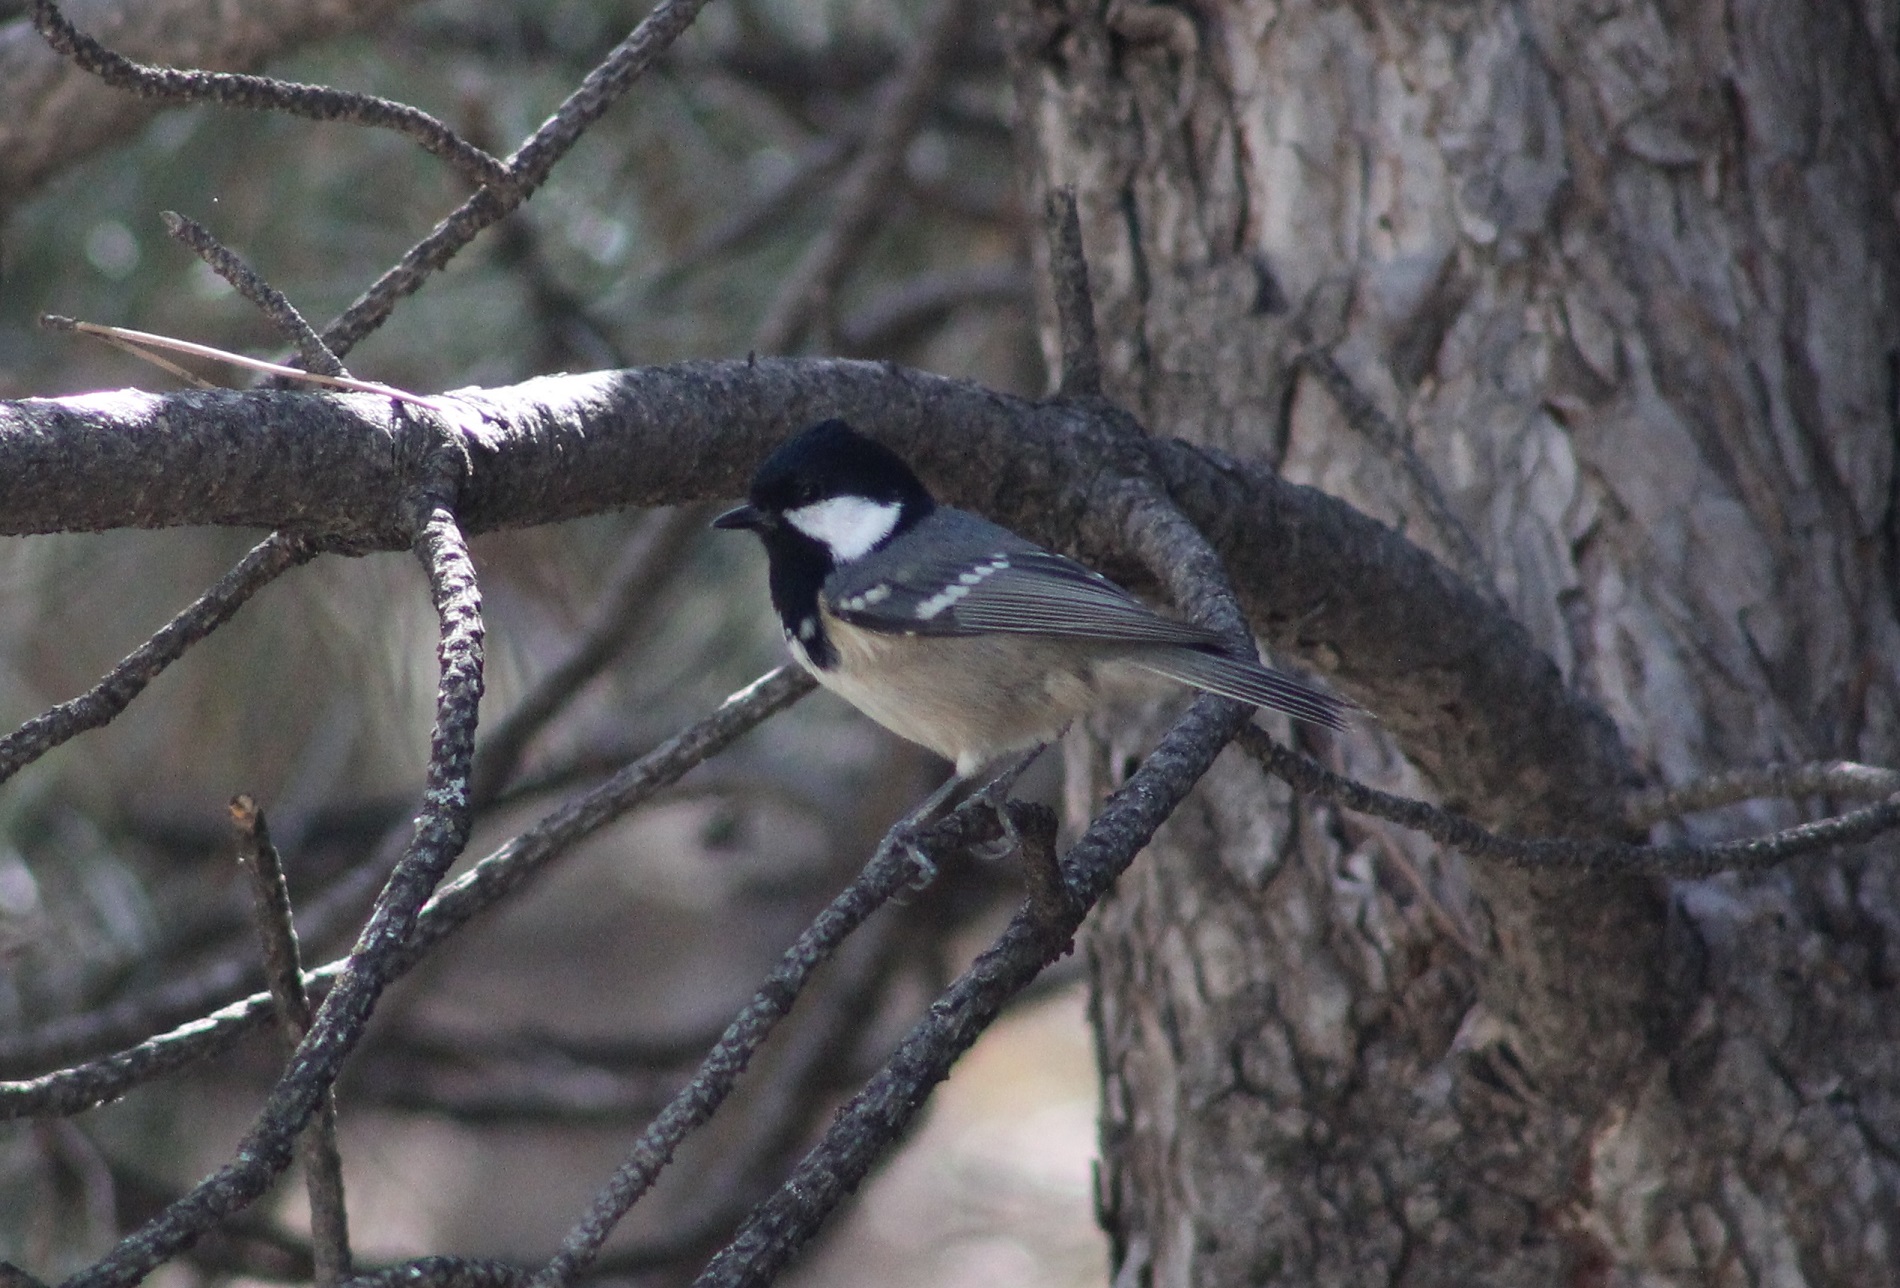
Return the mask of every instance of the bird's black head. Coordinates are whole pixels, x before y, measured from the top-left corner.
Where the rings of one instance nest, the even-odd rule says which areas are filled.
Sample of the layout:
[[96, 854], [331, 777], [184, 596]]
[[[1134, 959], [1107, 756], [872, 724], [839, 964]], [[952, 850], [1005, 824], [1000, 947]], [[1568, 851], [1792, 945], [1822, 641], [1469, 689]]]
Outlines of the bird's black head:
[[749, 503], [715, 518], [715, 527], [757, 531], [775, 558], [780, 541], [819, 546], [831, 566], [863, 557], [930, 515], [936, 504], [928, 491], [900, 456], [834, 418], [809, 427], [779, 447], [759, 468], [749, 490]]
[[826, 579], [837, 567], [875, 552], [931, 514], [937, 506], [927, 489], [899, 456], [835, 418], [809, 427], [782, 445], [761, 465], [751, 484], [748, 503], [716, 517], [714, 527], [755, 531], [767, 549], [772, 600], [787, 634], [823, 667], [830, 649], [817, 614], [818, 595]]

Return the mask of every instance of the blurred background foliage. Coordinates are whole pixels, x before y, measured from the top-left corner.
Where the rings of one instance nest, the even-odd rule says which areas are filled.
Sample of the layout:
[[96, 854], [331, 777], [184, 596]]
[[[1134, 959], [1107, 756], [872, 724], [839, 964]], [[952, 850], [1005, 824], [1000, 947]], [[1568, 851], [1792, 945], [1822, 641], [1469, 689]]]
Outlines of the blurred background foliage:
[[[772, 723], [648, 810], [609, 830], [416, 974], [392, 996], [342, 1083], [343, 1147], [361, 1262], [422, 1253], [545, 1256], [656, 1106], [795, 932], [942, 769], [820, 697]], [[268, 810], [299, 906], [362, 907], [368, 863], [414, 807], [435, 685], [434, 618], [410, 557], [323, 559], [287, 574], [162, 677], [120, 719], [49, 754], [0, 792], [0, 1038], [115, 1005], [136, 1009], [250, 955], [246, 894], [233, 863], [223, 803], [248, 791]], [[515, 382], [535, 374], [744, 353], [786, 275], [830, 216], [832, 189], [870, 125], [871, 103], [924, 16], [914, 0], [721, 0], [577, 148], [524, 210], [483, 236], [346, 360], [354, 374], [422, 391]], [[121, 147], [83, 161], [13, 209], [0, 235], [0, 397], [176, 383], [117, 351], [36, 327], [43, 311], [133, 327], [275, 358], [283, 347], [255, 311], [162, 230], [164, 209], [199, 219], [321, 326], [467, 194], [461, 179], [396, 135], [262, 114], [193, 107], [165, 112]], [[1034, 395], [1044, 384], [999, 45], [986, 14], [973, 19], [811, 349], [898, 361]], [[1033, 1103], [968, 1082], [926, 1134], [952, 1124], [926, 1164], [907, 1162], [898, 1219], [862, 1213], [807, 1272], [815, 1282], [1099, 1282], [1103, 1264], [1084, 1187], [1093, 1120], [1086, 1042], [1074, 993], [1045, 987], [1037, 1009], [992, 1037], [975, 1063], [1048, 1094]], [[622, 1239], [614, 1277], [660, 1284], [692, 1271], [1015, 896], [1008, 873], [972, 868], [947, 874], [830, 977], [841, 1006], [807, 999], [815, 1059], [778, 1040], [750, 1082], [756, 1100], [693, 1145]], [[480, 822], [472, 857], [716, 703], [782, 657], [753, 543], [695, 534], [650, 556], [651, 600], [620, 656], [533, 741], [514, 785]], [[225, 1156], [275, 1070], [275, 1037], [74, 1121], [0, 1127], [0, 1253], [48, 1276], [75, 1269]], [[493, 152], [508, 152], [640, 18], [646, 6], [611, 0], [436, 0], [269, 68], [272, 75], [376, 93], [424, 107]], [[80, 692], [229, 567], [260, 534], [172, 530], [9, 539], [0, 548], [0, 720], [10, 727]], [[488, 634], [486, 728], [583, 641], [599, 598], [661, 518], [629, 513], [477, 539]], [[276, 1199], [163, 1275], [168, 1284], [308, 1276], [300, 1186], [283, 1184]], [[327, 960], [346, 944], [355, 922], [333, 914], [304, 926], [306, 963]], [[994, 1098], [1004, 1126], [974, 1129]]]

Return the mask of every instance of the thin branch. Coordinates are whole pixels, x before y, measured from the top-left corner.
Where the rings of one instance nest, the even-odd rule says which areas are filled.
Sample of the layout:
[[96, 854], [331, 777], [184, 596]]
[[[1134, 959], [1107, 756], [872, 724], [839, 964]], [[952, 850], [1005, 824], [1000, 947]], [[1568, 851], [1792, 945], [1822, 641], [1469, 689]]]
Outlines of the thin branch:
[[473, 184], [505, 185], [512, 178], [502, 162], [464, 140], [442, 122], [418, 108], [373, 96], [255, 75], [160, 68], [136, 62], [114, 52], [76, 29], [51, 0], [33, 0], [32, 18], [36, 28], [52, 48], [108, 84], [154, 100], [180, 104], [210, 103], [233, 108], [281, 112], [320, 121], [338, 121], [399, 132], [453, 167]]
[[862, 252], [873, 224], [889, 201], [908, 146], [929, 103], [943, 82], [965, 18], [966, 0], [937, 0], [899, 69], [880, 88], [871, 105], [871, 124], [862, 149], [840, 182], [831, 218], [786, 280], [756, 330], [753, 345], [759, 352], [773, 353], [791, 349], [814, 322], [829, 313], [831, 298], [850, 265]]
[[1900, 771], [1851, 762], [1837, 761], [1738, 769], [1718, 773], [1675, 788], [1662, 788], [1633, 794], [1624, 802], [1624, 820], [1632, 829], [1645, 829], [1666, 819], [1758, 798], [1799, 798], [1826, 795], [1865, 800], [1879, 800], [1900, 792]]
[[[288, 1229], [266, 1205], [230, 1217], [179, 1260], [198, 1276], [236, 1276], [268, 1283], [310, 1283], [315, 1263], [309, 1240]], [[153, 1177], [125, 1158], [109, 1159], [120, 1195], [115, 1227], [141, 1222], [175, 1200], [183, 1190], [178, 1184]]]
[[[675, 737], [609, 783], [566, 806], [485, 859], [433, 899], [418, 922], [417, 943], [401, 963], [406, 971], [430, 948], [503, 897], [563, 849], [649, 797], [814, 686], [802, 671], [782, 667], [728, 701], [720, 710]], [[28, 1116], [79, 1113], [120, 1096], [130, 1088], [219, 1053], [270, 1016], [269, 995], [257, 994], [113, 1055], [28, 1080], [0, 1083], [0, 1121]], [[1487, 846], [1553, 846], [1575, 854], [1606, 849], [1601, 842], [1508, 842], [1461, 818], [1416, 801], [1379, 792], [1340, 777], [1268, 740], [1271, 771], [1304, 793], [1420, 831], [1448, 845], [1484, 856]], [[1619, 847], [1637, 855], [1676, 854], [1692, 873], [1715, 870], [1725, 863], [1765, 864], [1825, 846], [1867, 839], [1900, 823], [1900, 809], [1891, 803], [1764, 838], [1783, 846], [1792, 840], [1798, 848], [1764, 856], [1744, 853], [1755, 842], [1743, 841], [1712, 847]], [[1805, 779], [1842, 795], [1856, 781], [1887, 772], [1860, 766]], [[327, 988], [345, 964], [336, 961], [308, 975], [311, 986]], [[1242, 732], [1241, 745], [1259, 759], [1264, 733]]]
[[507, 161], [507, 184], [482, 188], [415, 245], [322, 332], [325, 340], [338, 355], [347, 354], [361, 339], [380, 326], [400, 299], [412, 293], [485, 229], [512, 211], [530, 196], [589, 126], [609, 109], [653, 63], [689, 27], [708, 0], [662, 0]]
[[1019, 842], [1022, 875], [1030, 913], [1051, 928], [1060, 927], [1072, 910], [1067, 885], [1063, 882], [1060, 858], [1057, 848], [1059, 825], [1054, 810], [1037, 803], [1013, 800], [1004, 803]]
[[[1501, 860], [1526, 867], [1575, 869], [1601, 874], [1632, 872], [1682, 878], [1762, 868], [1799, 856], [1872, 838], [1900, 824], [1900, 794], [1888, 794], [1877, 805], [1757, 837], [1702, 846], [1683, 844], [1653, 846], [1614, 841], [1575, 839], [1517, 839], [1498, 836], [1465, 817], [1416, 800], [1379, 791], [1336, 774], [1303, 755], [1286, 748], [1261, 729], [1250, 725], [1239, 735], [1238, 744], [1268, 772], [1305, 794], [1418, 831], [1473, 858]], [[1858, 781], [1863, 791], [1873, 786], [1866, 778], [1867, 767], [1857, 766], [1844, 775], [1838, 766], [1820, 766], [1809, 782]]]
[[[240, 865], [249, 872], [257, 927], [266, 966], [268, 982], [287, 1055], [293, 1055], [312, 1024], [313, 1010], [305, 990], [289, 892], [278, 853], [271, 841], [265, 816], [250, 796], [240, 795], [230, 803]], [[323, 1089], [314, 1119], [300, 1139], [299, 1149], [305, 1168], [313, 1237], [314, 1279], [319, 1288], [332, 1288], [350, 1272], [350, 1249], [340, 1156], [337, 1145], [334, 1086]]]
[[230, 619], [249, 598], [280, 574], [314, 557], [317, 547], [301, 537], [277, 533], [263, 540], [208, 590], [105, 675], [90, 691], [48, 710], [0, 740], [0, 782], [77, 734], [109, 723], [167, 667], [192, 646]]
[[605, 1254], [589, 1267], [589, 1279], [671, 1267], [674, 1274], [697, 1267], [726, 1240], [756, 1202], [767, 1195], [807, 1145], [823, 1118], [829, 1116], [838, 1098], [876, 1070], [875, 1046], [864, 1039], [885, 1016], [877, 1001], [893, 984], [891, 965], [899, 953], [912, 955], [942, 947], [931, 941], [949, 931], [940, 924], [921, 932], [916, 919], [897, 908], [860, 928], [842, 943], [820, 986], [806, 991], [793, 1020], [764, 1052], [763, 1067], [754, 1071], [752, 1091], [724, 1108], [719, 1130], [720, 1148], [675, 1189], [673, 1210], [691, 1212], [689, 1219], [669, 1221], [662, 1236]]
[[322, 375], [347, 377], [349, 373], [287, 297], [259, 276], [243, 258], [223, 245], [206, 227], [174, 211], [163, 211], [161, 217], [170, 235], [195, 252], [209, 266], [262, 313], [298, 351], [307, 370]]
[[1049, 193], [1045, 213], [1045, 229], [1049, 244], [1050, 272], [1063, 363], [1057, 393], [1067, 398], [1099, 398], [1103, 392], [1103, 373], [1091, 287], [1082, 243], [1075, 189], [1066, 185]]
[[[0, 1070], [12, 1073], [70, 1063], [106, 1053], [125, 1044], [141, 1042], [145, 1036], [206, 1015], [245, 997], [256, 984], [256, 953], [246, 944], [182, 977], [173, 977], [151, 988], [117, 998], [94, 1009], [57, 1018], [28, 1030], [0, 1034]], [[329, 940], [340, 928], [359, 919], [399, 859], [407, 838], [408, 821], [405, 817], [400, 831], [307, 902], [299, 915], [303, 938], [313, 943]]]
[[1205, 696], [1197, 700], [1132, 777], [1110, 799], [1062, 864], [1070, 898], [1068, 916], [1052, 920], [1044, 910], [1021, 909], [1001, 936], [932, 1006], [875, 1078], [841, 1110], [827, 1134], [695, 1282], [701, 1288], [769, 1284], [837, 1206], [863, 1181], [872, 1166], [902, 1137], [929, 1093], [1009, 1001], [1065, 950], [1084, 917], [1211, 764], [1243, 719], [1243, 708]]
[[309, 1032], [230, 1161], [140, 1229], [122, 1240], [106, 1257], [68, 1280], [65, 1288], [128, 1288], [228, 1215], [253, 1203], [291, 1162], [293, 1142], [360, 1037], [383, 990], [394, 977], [425, 901], [465, 844], [469, 823], [467, 786], [482, 679], [481, 658], [482, 625], [474, 569], [459, 527], [437, 496], [448, 492], [439, 479], [434, 489], [419, 500], [416, 551], [427, 572], [440, 625], [437, 715], [424, 794], [410, 847], [385, 886], [337, 984], [327, 996]]
[[[133, 1088], [191, 1064], [221, 1054], [249, 1032], [271, 1021], [274, 1011], [269, 993], [255, 994], [125, 1050], [29, 1079], [0, 1082], [0, 1120], [80, 1114], [118, 1098]], [[337, 961], [305, 976], [311, 989], [327, 990], [341, 972], [343, 963]]]
[[[576, 843], [631, 810], [817, 686], [800, 668], [780, 667], [729, 698], [716, 711], [672, 737], [600, 787], [562, 806], [485, 858], [437, 894], [423, 910], [408, 944], [392, 963], [392, 977], [410, 969], [431, 950], [481, 912], [487, 910]], [[132, 1087], [222, 1051], [270, 1018], [271, 999], [261, 992], [110, 1056], [27, 1080], [0, 1083], [0, 1121], [34, 1115], [76, 1114], [121, 1096]], [[311, 989], [329, 989], [351, 963], [346, 957], [305, 975]]]
[[916, 877], [919, 854], [949, 852], [981, 837], [978, 829], [987, 823], [994, 832], [993, 812], [969, 800], [942, 821], [919, 829], [915, 814], [890, 830], [856, 879], [828, 905], [785, 953], [753, 999], [737, 1015], [692, 1078], [647, 1129], [564, 1241], [560, 1252], [534, 1276], [537, 1288], [561, 1288], [587, 1269], [618, 1222], [653, 1183], [687, 1135], [711, 1117], [730, 1094], [753, 1055], [792, 1006], [812, 974], [860, 924]]

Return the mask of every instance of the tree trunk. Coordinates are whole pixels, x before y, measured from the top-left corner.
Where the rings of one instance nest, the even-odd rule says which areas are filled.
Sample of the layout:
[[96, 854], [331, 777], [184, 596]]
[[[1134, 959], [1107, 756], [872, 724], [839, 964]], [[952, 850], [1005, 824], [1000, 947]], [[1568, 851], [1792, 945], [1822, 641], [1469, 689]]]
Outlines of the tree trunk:
[[[1725, 767], [1833, 757], [1897, 764], [1894, 467], [1900, 351], [1899, 5], [1596, 3], [1357, 4], [1019, 0], [1008, 24], [1030, 184], [1077, 186], [1111, 391], [1156, 432], [1273, 463], [1395, 524], [1502, 599], [1575, 684], [1615, 718], [1636, 775], [1669, 784]], [[1231, 754], [1098, 914], [1089, 937], [1105, 1083], [1101, 1204], [1123, 1284], [1890, 1284], [1900, 1278], [1900, 1008], [1894, 1005], [1900, 896], [1890, 844], [1751, 877], [1680, 883], [1539, 876], [1458, 859], [1378, 823], [1288, 803]], [[1426, 675], [1383, 717], [1430, 779], [1366, 733], [1330, 751], [1354, 775], [1430, 793], [1513, 831], [1605, 831], [1552, 790], [1508, 800], [1469, 792], [1485, 768], [1415, 753], [1417, 728], [1481, 761], [1483, 711], [1430, 708]], [[1786, 803], [1700, 817], [1678, 835], [1707, 837], [1797, 821]], [[1327, 355], [1403, 432], [1386, 440], [1304, 353]], [[1091, 792], [1121, 757], [1105, 741], [1072, 781]]]

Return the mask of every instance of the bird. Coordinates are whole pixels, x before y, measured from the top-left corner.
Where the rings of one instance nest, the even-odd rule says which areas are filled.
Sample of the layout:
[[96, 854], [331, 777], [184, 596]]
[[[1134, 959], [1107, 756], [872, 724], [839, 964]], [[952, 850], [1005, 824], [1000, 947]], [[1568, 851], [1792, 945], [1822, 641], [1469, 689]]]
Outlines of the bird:
[[999, 759], [1049, 743], [1097, 702], [1105, 686], [1127, 667], [1333, 729], [1344, 729], [1354, 705], [1235, 653], [1223, 637], [1201, 626], [1162, 615], [1102, 574], [974, 514], [938, 502], [903, 458], [835, 417], [803, 429], [772, 452], [751, 480], [746, 502], [715, 517], [714, 528], [755, 533], [767, 554], [769, 592], [791, 654], [816, 680], [888, 730], [953, 762], [958, 779], [968, 780]]

